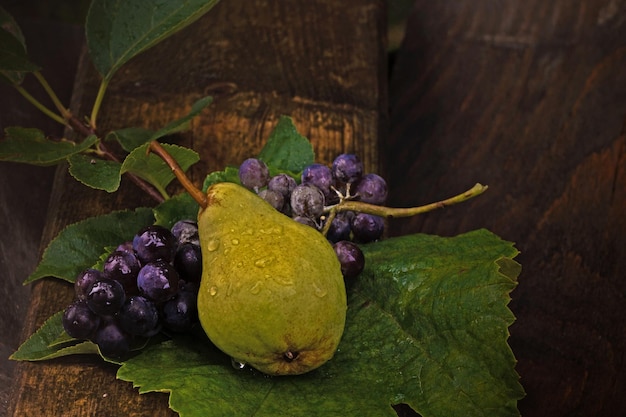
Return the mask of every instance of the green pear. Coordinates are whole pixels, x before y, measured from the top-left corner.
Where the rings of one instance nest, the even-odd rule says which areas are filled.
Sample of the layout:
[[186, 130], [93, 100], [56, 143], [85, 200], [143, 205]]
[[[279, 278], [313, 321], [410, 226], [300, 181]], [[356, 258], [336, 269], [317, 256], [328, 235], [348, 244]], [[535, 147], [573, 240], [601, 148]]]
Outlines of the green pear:
[[199, 321], [207, 335], [216, 346], [235, 360], [270, 375], [288, 375], [301, 374], [317, 368], [333, 357], [343, 333], [347, 307], [345, 286], [339, 262], [331, 245], [323, 235], [309, 226], [303, 225], [280, 213], [255, 194], [235, 183], [219, 183], [211, 186], [206, 193], [206, 207], [199, 209], [198, 224], [203, 257], [203, 270], [198, 299]]

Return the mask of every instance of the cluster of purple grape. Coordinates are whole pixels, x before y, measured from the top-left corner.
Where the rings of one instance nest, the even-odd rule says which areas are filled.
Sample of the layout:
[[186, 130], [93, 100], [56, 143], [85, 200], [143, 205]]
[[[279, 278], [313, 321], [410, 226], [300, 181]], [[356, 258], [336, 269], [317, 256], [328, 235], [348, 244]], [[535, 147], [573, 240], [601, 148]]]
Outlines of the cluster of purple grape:
[[268, 166], [261, 160], [256, 158], [246, 159], [239, 167], [239, 178], [242, 185], [255, 192], [277, 210], [299, 222], [326, 232], [327, 239], [332, 243], [342, 267], [342, 272], [347, 281], [360, 274], [364, 266], [364, 256], [358, 244], [378, 240], [384, 233], [384, 221], [382, 217], [370, 214], [350, 211], [338, 211], [333, 218], [328, 216], [331, 207], [346, 199], [377, 205], [385, 204], [388, 194], [386, 181], [380, 176], [374, 173], [364, 173], [362, 163], [357, 155], [344, 153], [337, 156], [330, 167], [323, 164], [315, 163], [304, 168], [299, 183], [291, 176], [283, 173], [271, 176]]
[[103, 355], [111, 357], [124, 357], [133, 346], [162, 331], [179, 332], [190, 331], [198, 320], [196, 299], [202, 271], [202, 255], [200, 250], [197, 223], [190, 220], [180, 220], [170, 229], [155, 224], [140, 230], [131, 241], [120, 244], [104, 261], [102, 270], [91, 268], [81, 271], [74, 283], [75, 295], [74, 301], [65, 309], [62, 322], [68, 336], [96, 343]]

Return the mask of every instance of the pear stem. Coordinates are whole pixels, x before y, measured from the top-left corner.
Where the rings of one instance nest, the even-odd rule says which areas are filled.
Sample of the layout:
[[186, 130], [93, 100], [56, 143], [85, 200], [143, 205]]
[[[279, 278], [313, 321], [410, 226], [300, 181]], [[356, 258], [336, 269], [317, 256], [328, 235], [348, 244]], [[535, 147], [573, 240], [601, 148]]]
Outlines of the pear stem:
[[198, 204], [204, 209], [208, 204], [206, 196], [200, 189], [195, 186], [187, 176], [175, 159], [163, 148], [159, 142], [152, 140], [149, 145], [148, 152], [152, 151], [164, 160], [164, 161], [170, 168], [181, 184]]

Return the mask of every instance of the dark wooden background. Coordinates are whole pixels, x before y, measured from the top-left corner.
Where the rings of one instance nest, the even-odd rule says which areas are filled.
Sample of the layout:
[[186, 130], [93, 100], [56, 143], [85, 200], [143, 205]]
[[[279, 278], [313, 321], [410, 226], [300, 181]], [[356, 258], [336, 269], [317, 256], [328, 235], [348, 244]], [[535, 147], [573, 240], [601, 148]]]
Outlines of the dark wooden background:
[[[130, 65], [109, 93], [101, 123], [111, 129], [121, 122], [155, 126], [186, 111], [193, 99], [212, 92], [219, 101], [181, 141], [202, 148], [203, 162], [193, 173], [198, 180], [206, 169], [237, 161], [258, 149], [279, 113], [292, 112], [304, 134], [314, 138], [322, 161], [341, 149], [362, 153], [369, 167], [383, 171], [391, 186], [391, 204], [401, 206], [430, 202], [464, 190], [478, 181], [489, 185], [489, 191], [476, 200], [421, 217], [391, 223], [391, 233], [423, 232], [452, 235], [484, 226], [517, 245], [523, 270], [510, 305], [517, 318], [509, 338], [527, 396], [518, 405], [523, 416], [626, 416], [624, 353], [626, 347], [624, 270], [626, 266], [626, 1], [608, 0], [467, 0], [415, 1], [408, 18], [406, 35], [386, 74], [384, 1], [323, 2], [286, 8], [287, 2], [233, 1], [221, 3], [210, 18], [180, 35], [205, 41], [201, 46], [172, 43]], [[23, 288], [20, 283], [36, 263], [46, 213], [53, 213], [43, 236], [44, 243], [64, 223], [113, 208], [140, 204], [128, 183], [117, 197], [86, 193], [84, 201], [69, 197], [82, 192], [60, 175], [53, 181], [54, 169], [33, 169], [5, 163], [0, 164], [0, 228], [6, 237], [0, 241], [2, 281], [0, 311], [1, 352], [5, 357], [23, 340], [20, 331], [24, 319], [30, 328], [58, 306], [49, 300], [61, 291], [54, 282]], [[36, 396], [77, 398], [73, 415], [118, 410], [103, 390], [82, 397], [67, 383], [94, 382], [130, 402], [120, 409], [165, 405], [164, 395], [137, 396], [129, 384], [114, 382], [114, 371], [94, 362], [72, 359], [51, 364], [10, 364], [2, 358], [2, 401], [17, 414], [50, 415]], [[23, 17], [32, 51], [49, 70], [45, 73], [68, 101], [71, 94], [77, 108], [84, 108], [94, 95], [93, 70], [83, 65], [73, 88], [83, 35], [73, 23], [43, 22], [27, 13]], [[0, 127], [13, 124], [36, 125], [60, 135], [60, 129], [38, 116], [8, 88], [0, 88]], [[16, 378], [12, 395], [5, 387]], [[319, 30], [313, 34], [302, 32], [311, 26]]]
[[[39, 260], [42, 233], [46, 218], [55, 167], [39, 167], [3, 162], [0, 168], [0, 248], [0, 416], [8, 415], [9, 394], [15, 380], [14, 373], [16, 362], [8, 360], [8, 356], [22, 343], [22, 328], [28, 312], [31, 288], [21, 284]], [[52, 18], [43, 18], [31, 2], [3, 2], [1, 5], [15, 14], [29, 44], [29, 53], [34, 61], [46, 69], [44, 73], [65, 104], [70, 100], [80, 50], [83, 42], [82, 31], [77, 24]], [[62, 126], [35, 110], [14, 89], [2, 84], [0, 88], [0, 130], [12, 125], [38, 127], [53, 136], [60, 137], [63, 132]], [[41, 99], [45, 96], [32, 76], [25, 80], [24, 86]]]
[[626, 342], [626, 216], [626, 1], [555, 0], [551, 1], [444, 0], [435, 2], [417, 0], [409, 22], [407, 35], [390, 83], [391, 125], [383, 160], [393, 161], [389, 175], [394, 205], [405, 205], [430, 201], [480, 181], [491, 186], [486, 194], [468, 204], [402, 222], [395, 231], [410, 230], [450, 235], [483, 226], [518, 245], [523, 270], [510, 305], [518, 319], [511, 329], [510, 343], [519, 361], [517, 369], [528, 395], [519, 405], [523, 416], [626, 416], [626, 377], [624, 365]]

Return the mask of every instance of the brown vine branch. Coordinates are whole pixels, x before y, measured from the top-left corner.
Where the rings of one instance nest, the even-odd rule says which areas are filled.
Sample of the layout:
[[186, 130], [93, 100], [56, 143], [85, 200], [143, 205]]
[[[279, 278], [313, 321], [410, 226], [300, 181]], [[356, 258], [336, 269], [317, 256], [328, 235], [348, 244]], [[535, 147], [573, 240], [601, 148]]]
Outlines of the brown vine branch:
[[[158, 203], [162, 203], [165, 199], [154, 187], [139, 177], [131, 173], [127, 172], [128, 178], [139, 188]], [[97, 135], [97, 132], [91, 127], [83, 123], [78, 119], [72, 115], [68, 120], [70, 126], [73, 130], [86, 137], [93, 135]], [[98, 154], [108, 160], [121, 163], [118, 157], [110, 151], [102, 140], [98, 145]]]
[[95, 135], [96, 134], [95, 130], [88, 126], [83, 123], [79, 120], [73, 115], [71, 115], [68, 120], [69, 125], [71, 129], [86, 137], [91, 135]]

